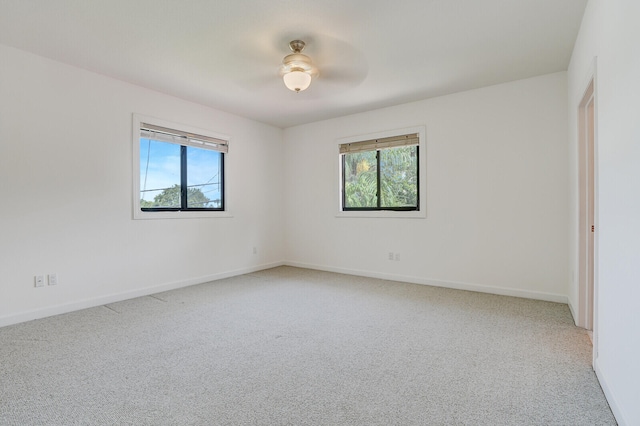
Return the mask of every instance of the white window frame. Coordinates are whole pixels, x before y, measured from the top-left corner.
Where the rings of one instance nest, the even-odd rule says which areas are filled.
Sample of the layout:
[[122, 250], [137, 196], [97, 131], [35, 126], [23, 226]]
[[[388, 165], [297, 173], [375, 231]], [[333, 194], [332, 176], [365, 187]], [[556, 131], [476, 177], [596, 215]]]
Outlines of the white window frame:
[[196, 134], [226, 141], [229, 143], [231, 137], [216, 132], [152, 117], [134, 113], [132, 123], [132, 129], [133, 185], [132, 189], [133, 201], [133, 219], [182, 219], [205, 218], [228, 218], [233, 217], [230, 212], [228, 191], [229, 187], [227, 176], [228, 153], [225, 153], [225, 166], [223, 170], [223, 180], [225, 187], [224, 211], [142, 211], [140, 204], [140, 135], [141, 123], [145, 123], [166, 128], [178, 130], [183, 132]]
[[[427, 217], [426, 211], [427, 203], [426, 204], [427, 193], [426, 166], [427, 162], [426, 149], [426, 126], [416, 126], [392, 130], [340, 138], [336, 140], [335, 151], [337, 154], [336, 166], [337, 170], [333, 175], [337, 177], [337, 181], [334, 187], [337, 189], [336, 194], [336, 218], [402, 218], [423, 219]], [[342, 185], [343, 181], [342, 172], [342, 156], [340, 153], [340, 145], [368, 140], [379, 139], [409, 134], [413, 134], [417, 132], [419, 139], [418, 148], [418, 154], [419, 168], [418, 172], [419, 180], [419, 210], [407, 211], [392, 211], [384, 210], [362, 211], [344, 211], [342, 204]]]

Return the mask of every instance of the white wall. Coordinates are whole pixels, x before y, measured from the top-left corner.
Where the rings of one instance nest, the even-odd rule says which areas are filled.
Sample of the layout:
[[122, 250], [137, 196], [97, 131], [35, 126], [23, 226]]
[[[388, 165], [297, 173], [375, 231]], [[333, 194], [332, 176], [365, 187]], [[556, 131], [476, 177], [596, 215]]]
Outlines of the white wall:
[[[640, 266], [640, 199], [638, 195], [640, 144], [640, 57], [638, 53], [640, 3], [633, 0], [590, 0], [567, 73], [559, 73], [282, 130], [68, 66], [0, 45], [0, 326], [16, 322], [279, 264], [284, 260], [294, 265], [553, 300], [577, 302], [577, 151], [576, 112], [593, 59], [597, 55], [598, 163], [598, 253], [597, 266], [598, 298], [596, 371], [620, 424], [640, 424], [637, 384], [640, 380], [639, 286]], [[131, 114], [135, 112], [231, 135], [232, 139], [228, 163], [228, 201], [233, 219], [132, 220]], [[419, 125], [427, 126], [427, 219], [357, 219], [336, 217], [337, 177], [336, 138]], [[33, 288], [33, 275], [56, 272], [60, 282], [56, 287]], [[389, 251], [400, 253], [400, 262], [386, 260]]]
[[[299, 266], [558, 301], [565, 301], [568, 288], [567, 225], [568, 216], [567, 127], [566, 73], [562, 72], [292, 128], [285, 129], [286, 262]], [[427, 219], [336, 218], [336, 201], [338, 196], [336, 139], [361, 134], [372, 133], [419, 125], [426, 125], [427, 161]], [[388, 252], [400, 252], [400, 261], [388, 261]]]
[[[640, 161], [640, 52], [638, 42], [640, 38], [640, 3], [635, 0], [591, 0], [587, 7], [568, 71], [570, 134], [570, 148], [572, 171], [571, 190], [571, 271], [577, 269], [577, 179], [576, 175], [577, 153], [577, 109], [593, 59], [597, 57], [596, 89], [597, 133], [596, 233], [597, 243], [596, 276], [598, 299], [595, 330], [598, 355], [595, 364], [596, 371], [619, 425], [640, 425], [640, 331], [639, 287], [640, 267]], [[577, 280], [571, 282], [570, 301], [577, 304]]]
[[[283, 259], [282, 182], [282, 130], [131, 85], [0, 45], [0, 326], [16, 322], [252, 270], [279, 263]], [[233, 218], [218, 219], [132, 220], [132, 116], [135, 112], [232, 136], [226, 165], [228, 204]], [[34, 289], [33, 275], [58, 273], [59, 286]], [[251, 253], [254, 246], [258, 247], [258, 255]]]

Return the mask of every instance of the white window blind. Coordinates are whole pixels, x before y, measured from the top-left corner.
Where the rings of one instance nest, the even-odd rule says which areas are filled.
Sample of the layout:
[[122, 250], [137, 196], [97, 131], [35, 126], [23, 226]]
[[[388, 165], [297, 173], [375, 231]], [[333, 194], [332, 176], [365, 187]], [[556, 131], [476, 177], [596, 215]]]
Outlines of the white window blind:
[[216, 151], [224, 153], [228, 153], [228, 141], [212, 137], [185, 132], [146, 123], [140, 123], [140, 137], [160, 141]]
[[397, 136], [375, 139], [342, 144], [339, 145], [339, 150], [340, 154], [344, 154], [376, 150], [387, 148], [392, 148], [406, 146], [412, 146], [419, 145], [419, 140], [418, 133], [413, 133], [411, 134], [401, 135]]

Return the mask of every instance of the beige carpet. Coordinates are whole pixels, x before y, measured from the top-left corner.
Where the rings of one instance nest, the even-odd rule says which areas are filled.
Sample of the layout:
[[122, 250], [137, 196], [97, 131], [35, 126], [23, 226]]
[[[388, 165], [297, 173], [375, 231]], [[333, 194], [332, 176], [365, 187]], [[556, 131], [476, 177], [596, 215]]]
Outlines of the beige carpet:
[[287, 267], [282, 267], [26, 323], [0, 328], [0, 425], [612, 425], [616, 424], [590, 364], [591, 348], [587, 332], [574, 326], [567, 305], [342, 275]]

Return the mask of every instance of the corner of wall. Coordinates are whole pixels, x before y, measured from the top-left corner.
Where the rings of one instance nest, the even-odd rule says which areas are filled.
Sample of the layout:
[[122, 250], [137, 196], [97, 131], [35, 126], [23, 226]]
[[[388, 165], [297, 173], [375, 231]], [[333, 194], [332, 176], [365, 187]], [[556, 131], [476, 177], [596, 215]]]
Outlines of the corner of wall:
[[610, 387], [607, 381], [606, 374], [604, 374], [600, 365], [596, 359], [594, 363], [594, 370], [607, 401], [612, 412], [619, 426], [623, 426], [632, 425], [627, 420], [620, 407], [615, 396]]

